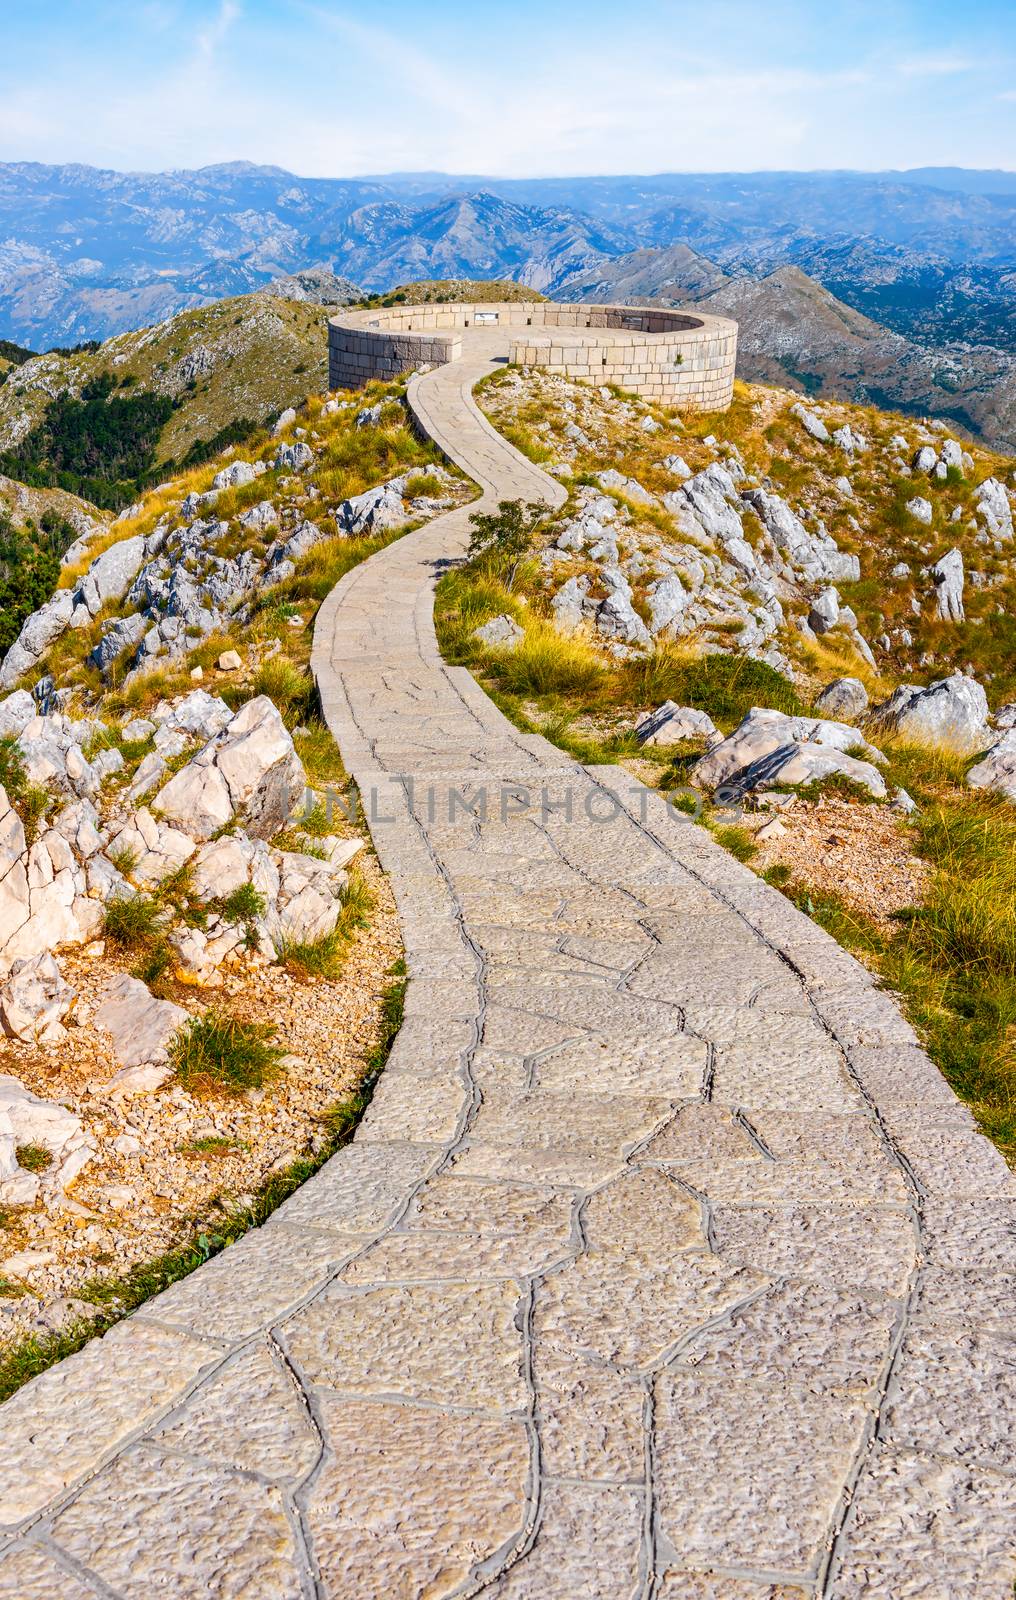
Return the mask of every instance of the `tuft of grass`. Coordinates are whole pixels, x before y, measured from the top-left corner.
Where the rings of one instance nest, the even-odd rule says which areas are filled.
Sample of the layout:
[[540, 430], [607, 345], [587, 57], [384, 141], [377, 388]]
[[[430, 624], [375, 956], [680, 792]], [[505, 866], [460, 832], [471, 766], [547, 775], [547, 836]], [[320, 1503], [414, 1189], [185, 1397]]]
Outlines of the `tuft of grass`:
[[252, 923], [264, 914], [267, 902], [265, 896], [255, 889], [252, 883], [244, 883], [216, 903], [224, 919], [233, 923]]
[[537, 621], [530, 624], [523, 638], [513, 650], [483, 656], [483, 665], [508, 693], [525, 696], [567, 695], [582, 699], [597, 694], [607, 673], [604, 664], [589, 645], [579, 638], [563, 636], [548, 623]]
[[277, 655], [262, 663], [255, 672], [251, 685], [252, 696], [265, 695], [275, 703], [287, 724], [301, 721], [313, 711], [316, 701], [316, 690], [310, 673], [282, 655]]
[[148, 895], [139, 894], [132, 897], [116, 896], [108, 902], [105, 909], [103, 929], [105, 937], [123, 949], [141, 949], [160, 941], [162, 933], [162, 910], [157, 902]]
[[52, 1162], [52, 1153], [48, 1148], [40, 1143], [33, 1142], [18, 1146], [16, 1150], [16, 1159], [19, 1166], [32, 1173], [39, 1173], [46, 1170]]
[[114, 867], [125, 877], [129, 878], [137, 868], [140, 858], [138, 852], [125, 845], [117, 847], [109, 852], [109, 859]]
[[746, 863], [751, 861], [758, 852], [758, 845], [750, 832], [742, 827], [730, 825], [713, 825], [710, 830], [717, 841], [740, 861]]
[[183, 1023], [169, 1044], [169, 1061], [177, 1080], [184, 1088], [198, 1092], [220, 1092], [239, 1094], [263, 1086], [278, 1075], [282, 1048], [272, 1043], [275, 1033], [273, 1025], [254, 1023], [227, 1013], [210, 1010]]
[[182, 1154], [204, 1158], [224, 1157], [246, 1148], [243, 1141], [223, 1136], [203, 1136], [192, 1140], [180, 1147]]

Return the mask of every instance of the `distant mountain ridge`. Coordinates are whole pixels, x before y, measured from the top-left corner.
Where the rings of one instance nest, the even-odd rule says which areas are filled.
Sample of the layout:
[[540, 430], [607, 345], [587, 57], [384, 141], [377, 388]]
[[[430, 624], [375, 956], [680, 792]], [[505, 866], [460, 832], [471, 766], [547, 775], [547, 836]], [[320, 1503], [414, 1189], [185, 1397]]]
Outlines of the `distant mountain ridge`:
[[923, 169], [912, 174], [810, 173], [697, 174], [514, 180], [426, 173], [342, 179], [302, 178], [278, 168], [239, 161], [188, 171], [121, 173], [79, 165], [0, 164], [0, 336], [37, 349], [111, 336], [225, 296], [250, 292], [280, 277], [319, 268], [379, 292], [418, 277], [514, 276], [547, 293], [606, 258], [684, 245], [732, 275], [766, 275], [784, 263], [800, 266], [842, 298], [901, 332], [935, 341], [950, 338], [1007, 344], [1016, 338], [1016, 176]]

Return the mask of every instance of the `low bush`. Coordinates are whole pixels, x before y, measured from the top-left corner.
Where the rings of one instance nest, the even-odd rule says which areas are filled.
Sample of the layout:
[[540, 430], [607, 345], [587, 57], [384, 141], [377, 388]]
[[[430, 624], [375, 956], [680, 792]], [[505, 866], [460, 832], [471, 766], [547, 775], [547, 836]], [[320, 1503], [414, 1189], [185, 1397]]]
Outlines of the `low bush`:
[[285, 1052], [272, 1042], [276, 1030], [269, 1024], [259, 1024], [226, 1013], [210, 1010], [183, 1024], [170, 1042], [169, 1061], [177, 1080], [184, 1088], [198, 1092], [220, 1092], [239, 1094], [263, 1086], [278, 1075], [280, 1058]]
[[132, 896], [118, 895], [108, 901], [105, 908], [103, 930], [105, 937], [123, 949], [136, 949], [152, 944], [161, 938], [163, 930], [163, 910], [154, 899], [144, 893]]

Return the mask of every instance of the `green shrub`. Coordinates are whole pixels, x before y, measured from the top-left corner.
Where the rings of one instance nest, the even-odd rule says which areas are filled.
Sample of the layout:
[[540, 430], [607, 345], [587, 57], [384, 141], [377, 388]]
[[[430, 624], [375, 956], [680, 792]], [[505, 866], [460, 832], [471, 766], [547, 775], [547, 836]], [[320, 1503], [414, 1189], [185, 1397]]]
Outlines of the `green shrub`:
[[162, 910], [156, 901], [147, 895], [139, 894], [132, 897], [117, 895], [106, 904], [104, 918], [104, 935], [115, 944], [126, 949], [143, 947], [159, 939], [162, 933]]
[[40, 1173], [48, 1168], [52, 1161], [52, 1153], [48, 1148], [39, 1143], [30, 1143], [16, 1147], [16, 1159], [19, 1166], [32, 1173]]
[[546, 507], [514, 500], [500, 502], [496, 514], [474, 513], [470, 519], [472, 530], [468, 551], [469, 557], [476, 571], [497, 579], [510, 594], [513, 588], [520, 569], [533, 547], [536, 531], [547, 515]]
[[227, 896], [217, 902], [219, 911], [225, 920], [234, 923], [252, 923], [263, 915], [266, 908], [266, 898], [249, 883], [244, 883], [236, 888]]
[[225, 1013], [209, 1010], [183, 1024], [169, 1044], [169, 1061], [178, 1082], [187, 1089], [202, 1092], [219, 1090], [232, 1095], [263, 1086], [277, 1076], [283, 1050], [272, 1043], [275, 1033], [274, 1025], [256, 1023]]

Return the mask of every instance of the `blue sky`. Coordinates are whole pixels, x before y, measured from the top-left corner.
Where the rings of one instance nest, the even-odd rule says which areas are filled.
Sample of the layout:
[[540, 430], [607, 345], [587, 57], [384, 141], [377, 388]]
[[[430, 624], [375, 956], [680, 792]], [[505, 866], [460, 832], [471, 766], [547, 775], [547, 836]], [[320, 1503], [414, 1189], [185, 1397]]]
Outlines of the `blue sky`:
[[1013, 0], [810, 0], [628, 0], [516, 0], [479, 5], [450, 0], [390, 0], [383, 6], [307, 0], [39, 0], [32, 7], [5, 0], [3, 30], [7, 67], [0, 109], [0, 158], [153, 170], [244, 158], [319, 177], [423, 169], [508, 175], [955, 165], [1016, 168], [1016, 5]]

